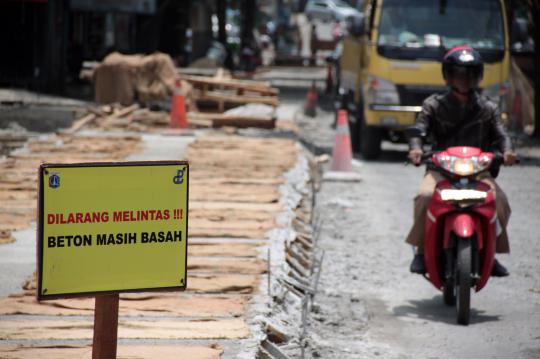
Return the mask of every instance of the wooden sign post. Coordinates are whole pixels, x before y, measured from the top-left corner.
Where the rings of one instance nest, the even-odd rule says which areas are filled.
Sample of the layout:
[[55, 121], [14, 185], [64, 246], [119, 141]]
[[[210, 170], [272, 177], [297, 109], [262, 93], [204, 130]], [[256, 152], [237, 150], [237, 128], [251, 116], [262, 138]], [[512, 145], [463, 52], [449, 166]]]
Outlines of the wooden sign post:
[[103, 359], [116, 358], [117, 348], [118, 315], [119, 307], [119, 294], [111, 294], [109, 295], [100, 295], [95, 297], [94, 329], [93, 338], [93, 342], [92, 359]]
[[108, 359], [116, 357], [118, 328], [119, 293], [133, 292], [185, 290], [187, 283], [187, 232], [189, 165], [184, 161], [159, 161], [153, 162], [92, 163], [66, 164], [44, 164], [40, 166], [38, 205], [39, 209], [37, 242], [38, 254], [37, 272], [38, 276], [37, 297], [39, 301], [52, 299], [82, 297], [95, 297], [95, 308], [92, 359]]

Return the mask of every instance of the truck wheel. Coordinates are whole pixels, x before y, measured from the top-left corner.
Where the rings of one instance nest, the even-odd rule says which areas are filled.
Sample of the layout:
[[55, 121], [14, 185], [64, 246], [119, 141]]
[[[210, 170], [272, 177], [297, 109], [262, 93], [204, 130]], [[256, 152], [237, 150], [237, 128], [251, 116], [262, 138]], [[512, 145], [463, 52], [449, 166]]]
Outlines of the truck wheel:
[[381, 129], [373, 126], [362, 124], [360, 131], [360, 146], [362, 156], [366, 159], [370, 160], [378, 158], [381, 152], [381, 144], [382, 138]]
[[471, 248], [471, 243], [469, 239], [465, 239], [459, 238], [458, 241], [457, 262], [456, 267], [457, 291], [457, 320], [458, 324], [465, 325], [469, 325], [470, 309], [471, 276], [471, 259], [472, 255]]

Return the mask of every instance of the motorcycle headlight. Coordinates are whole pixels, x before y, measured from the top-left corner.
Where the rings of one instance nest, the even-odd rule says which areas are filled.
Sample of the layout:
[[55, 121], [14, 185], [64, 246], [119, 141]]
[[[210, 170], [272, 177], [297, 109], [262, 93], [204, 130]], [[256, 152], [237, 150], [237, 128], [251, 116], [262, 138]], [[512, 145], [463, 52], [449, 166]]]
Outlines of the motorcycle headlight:
[[474, 164], [472, 160], [473, 159], [456, 159], [453, 164], [453, 172], [459, 175], [465, 176], [470, 175], [471, 175], [475, 172], [474, 169]]
[[435, 154], [435, 162], [441, 167], [447, 171], [461, 176], [469, 176], [480, 172], [488, 168], [492, 161], [492, 157], [486, 154], [482, 154], [479, 156], [474, 156], [466, 158], [463, 158], [446, 154], [447, 153]]
[[382, 78], [374, 76], [368, 76], [368, 82], [367, 99], [369, 104], [379, 104], [398, 105], [400, 101], [396, 85], [391, 82]]

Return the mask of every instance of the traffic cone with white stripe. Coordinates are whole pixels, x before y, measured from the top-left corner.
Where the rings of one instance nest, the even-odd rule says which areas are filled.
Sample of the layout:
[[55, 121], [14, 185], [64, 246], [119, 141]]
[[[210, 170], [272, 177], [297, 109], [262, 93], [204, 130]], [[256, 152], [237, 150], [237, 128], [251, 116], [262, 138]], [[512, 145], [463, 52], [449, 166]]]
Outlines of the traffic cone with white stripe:
[[331, 171], [343, 171], [347, 172], [352, 170], [352, 152], [347, 111], [345, 110], [339, 110], [337, 116], [337, 121], [335, 141], [331, 164]]

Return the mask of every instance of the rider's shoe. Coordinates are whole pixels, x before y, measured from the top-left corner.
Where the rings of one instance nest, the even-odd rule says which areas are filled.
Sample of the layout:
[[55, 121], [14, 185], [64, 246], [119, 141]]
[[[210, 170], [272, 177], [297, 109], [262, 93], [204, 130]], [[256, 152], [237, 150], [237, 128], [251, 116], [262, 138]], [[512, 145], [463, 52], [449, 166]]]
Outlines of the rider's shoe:
[[491, 276], [498, 277], [505, 277], [509, 275], [509, 273], [507, 269], [496, 259], [495, 259], [491, 274]]
[[410, 271], [413, 273], [421, 274], [425, 274], [426, 270], [424, 260], [424, 256], [421, 254], [416, 254], [414, 257], [412, 262], [410, 266]]

